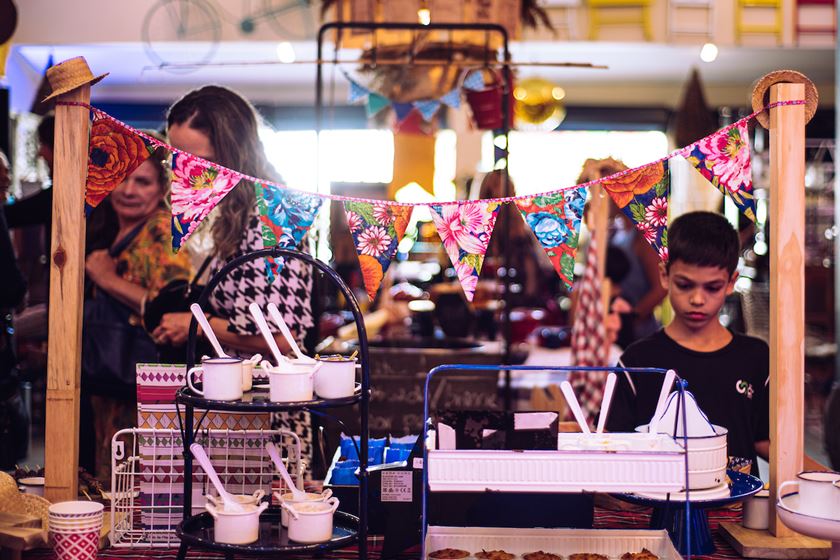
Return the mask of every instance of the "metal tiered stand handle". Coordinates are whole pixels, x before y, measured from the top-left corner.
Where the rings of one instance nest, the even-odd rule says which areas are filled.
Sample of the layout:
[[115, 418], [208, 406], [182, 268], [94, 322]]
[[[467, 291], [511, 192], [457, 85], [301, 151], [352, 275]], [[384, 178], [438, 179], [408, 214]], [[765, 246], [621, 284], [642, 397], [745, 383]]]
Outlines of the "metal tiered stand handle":
[[[254, 260], [268, 258], [283, 259], [288, 258], [301, 260], [324, 274], [341, 292], [351, 310], [358, 334], [359, 354], [361, 365], [361, 391], [350, 397], [339, 399], [316, 399], [312, 401], [295, 403], [277, 403], [266, 400], [224, 402], [204, 399], [183, 388], [177, 392], [176, 403], [185, 405], [184, 423], [182, 430], [184, 449], [184, 471], [183, 520], [177, 531], [181, 544], [177, 558], [185, 558], [187, 550], [190, 545], [222, 551], [230, 558], [237, 553], [252, 555], [273, 555], [292, 552], [301, 553], [321, 554], [327, 550], [346, 546], [356, 540], [360, 559], [367, 559], [368, 431], [368, 416], [370, 392], [370, 371], [367, 335], [361, 310], [353, 293], [336, 271], [324, 263], [307, 254], [297, 251], [277, 247], [255, 251], [236, 257], [211, 278], [198, 299], [198, 304], [204, 308], [217, 285], [234, 270]], [[204, 409], [249, 412], [271, 412], [318, 408], [328, 408], [351, 405], [358, 402], [360, 406], [359, 499], [359, 515], [357, 520], [352, 516], [336, 511], [336, 518], [348, 522], [357, 521], [358, 531], [354, 534], [348, 531], [335, 540], [325, 544], [275, 546], [256, 544], [252, 547], [209, 542], [205, 539], [197, 538], [186, 530], [187, 525], [197, 525], [196, 518], [192, 514], [192, 480], [193, 458], [189, 451], [189, 446], [195, 440], [194, 411], [197, 406]], [[194, 316], [190, 323], [187, 347], [187, 370], [194, 365], [197, 336], [197, 322]], [[266, 517], [273, 518], [268, 511]]]
[[[501, 372], [516, 371], [530, 372], [549, 371], [572, 372], [577, 371], [610, 373], [652, 373], [665, 374], [669, 370], [657, 368], [595, 367], [561, 366], [519, 366], [497, 365], [457, 364], [446, 364], [434, 368], [427, 373], [424, 391], [424, 415], [423, 430], [421, 435], [423, 444], [423, 475], [421, 541], [422, 559], [427, 558], [426, 542], [428, 523], [428, 508], [429, 479], [428, 432], [431, 421], [429, 409], [430, 402], [429, 395], [430, 382], [435, 375], [446, 372], [457, 371], [481, 372], [497, 375]], [[688, 455], [684, 452], [685, 508], [686, 527], [690, 525], [690, 512], [691, 508], [688, 485], [689, 476]], [[679, 407], [682, 418], [683, 425], [687, 426], [685, 399], [685, 388], [687, 383], [678, 377], [676, 385], [679, 396]], [[683, 429], [683, 449], [688, 450], [688, 441], [687, 430]], [[688, 550], [691, 551], [691, 536], [689, 531], [687, 537]], [[691, 557], [690, 552], [687, 557]]]

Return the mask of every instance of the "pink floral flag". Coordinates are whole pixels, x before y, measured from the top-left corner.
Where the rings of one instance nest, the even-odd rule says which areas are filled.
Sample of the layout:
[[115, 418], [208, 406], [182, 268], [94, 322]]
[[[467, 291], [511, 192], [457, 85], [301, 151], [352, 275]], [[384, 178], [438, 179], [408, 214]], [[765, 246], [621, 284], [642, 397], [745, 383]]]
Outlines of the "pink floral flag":
[[413, 207], [389, 204], [347, 201], [345, 207], [348, 223], [357, 252], [366, 290], [371, 301], [374, 299], [385, 273], [394, 257], [407, 228]]
[[460, 202], [456, 204], [437, 204], [429, 206], [432, 218], [460, 281], [467, 301], [472, 302], [485, 255], [500, 207], [498, 202]]
[[175, 152], [172, 157], [171, 172], [171, 202], [173, 249], [177, 251], [218, 203], [239, 183], [240, 177], [227, 170], [208, 165], [198, 158], [186, 153]]
[[622, 172], [618, 177], [602, 179], [600, 183], [623, 213], [632, 220], [638, 230], [659, 255], [662, 261], [668, 260], [667, 238], [668, 202], [670, 191], [670, 183], [668, 161], [665, 160], [634, 169], [626, 173]]
[[743, 123], [727, 131], [716, 133], [697, 142], [686, 159], [711, 183], [734, 202], [745, 216], [755, 222], [755, 206], [751, 176], [750, 148], [747, 124]]

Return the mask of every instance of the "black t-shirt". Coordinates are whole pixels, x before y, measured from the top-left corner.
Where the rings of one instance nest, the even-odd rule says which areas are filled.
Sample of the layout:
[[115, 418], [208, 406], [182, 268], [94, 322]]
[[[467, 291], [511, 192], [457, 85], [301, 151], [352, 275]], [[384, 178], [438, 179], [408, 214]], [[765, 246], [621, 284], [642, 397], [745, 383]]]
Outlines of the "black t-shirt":
[[[688, 390], [694, 395], [699, 406], [712, 423], [728, 429], [728, 456], [752, 458], [755, 473], [756, 459], [754, 443], [769, 439], [769, 349], [765, 341], [733, 332], [733, 339], [721, 349], [711, 352], [698, 352], [683, 347], [661, 330], [627, 347], [621, 358], [621, 365], [628, 367], [651, 367], [676, 370], [676, 374], [688, 382]], [[617, 432], [634, 430], [636, 426], [647, 424], [654, 412], [663, 380], [663, 374], [635, 373], [619, 374], [607, 423], [607, 430]]]

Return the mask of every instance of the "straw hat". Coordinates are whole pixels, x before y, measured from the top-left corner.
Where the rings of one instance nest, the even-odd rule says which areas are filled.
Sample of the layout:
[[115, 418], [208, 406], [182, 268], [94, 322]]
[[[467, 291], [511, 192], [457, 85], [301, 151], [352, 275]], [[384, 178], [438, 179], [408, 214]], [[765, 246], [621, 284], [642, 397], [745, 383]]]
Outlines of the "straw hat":
[[52, 88], [52, 93], [43, 99], [44, 102], [86, 84], [92, 85], [97, 83], [109, 74], [107, 73], [97, 76], [93, 75], [84, 57], [76, 57], [64, 61], [49, 68], [46, 73], [47, 78]]

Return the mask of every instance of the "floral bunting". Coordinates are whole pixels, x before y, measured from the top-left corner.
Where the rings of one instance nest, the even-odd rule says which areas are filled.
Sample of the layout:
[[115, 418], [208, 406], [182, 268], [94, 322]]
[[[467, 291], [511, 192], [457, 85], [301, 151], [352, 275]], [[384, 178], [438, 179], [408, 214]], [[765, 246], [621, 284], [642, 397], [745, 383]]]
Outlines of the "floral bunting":
[[[279, 187], [270, 183], [256, 182], [255, 189], [262, 231], [264, 249], [277, 246], [287, 249], [292, 249], [296, 248], [312, 225], [323, 201], [321, 197]], [[274, 279], [282, 267], [282, 263], [272, 258], [267, 258], [267, 271], [270, 281]]]
[[500, 202], [478, 202], [470, 204], [433, 204], [429, 206], [432, 218], [445, 249], [454, 267], [468, 302], [472, 302], [485, 255], [500, 207]]
[[371, 203], [352, 201], [346, 201], [345, 208], [348, 224], [358, 256], [364, 284], [369, 298], [373, 301], [386, 272], [397, 251], [398, 246], [406, 231], [413, 208], [409, 206], [400, 206], [381, 203]]
[[88, 216], [95, 207], [144, 162], [156, 150], [156, 146], [142, 137], [123, 127], [114, 121], [96, 114], [91, 127], [87, 179], [85, 189], [85, 212]]
[[215, 167], [188, 153], [177, 152], [172, 155], [171, 168], [171, 200], [173, 249], [177, 251], [218, 203], [242, 180], [240, 175], [227, 169]]
[[571, 289], [574, 281], [574, 267], [581, 222], [586, 198], [586, 190], [583, 186], [557, 193], [516, 200], [516, 204], [526, 222], [540, 243], [556, 271], [568, 289]]
[[705, 138], [696, 143], [686, 158], [702, 175], [725, 195], [729, 196], [743, 214], [751, 221], [755, 222], [755, 204], [752, 185], [750, 152], [748, 131], [746, 123], [743, 123], [724, 132], [719, 132]]
[[601, 180], [601, 184], [621, 211], [630, 218], [644, 238], [657, 252], [662, 261], [668, 260], [667, 238], [668, 202], [670, 192], [669, 163], [665, 160], [631, 170], [613, 179], [608, 178]]

